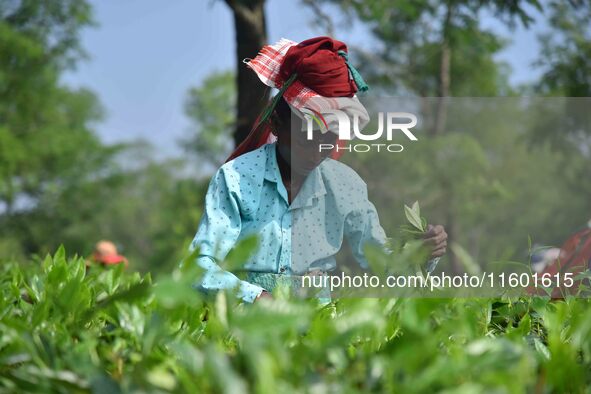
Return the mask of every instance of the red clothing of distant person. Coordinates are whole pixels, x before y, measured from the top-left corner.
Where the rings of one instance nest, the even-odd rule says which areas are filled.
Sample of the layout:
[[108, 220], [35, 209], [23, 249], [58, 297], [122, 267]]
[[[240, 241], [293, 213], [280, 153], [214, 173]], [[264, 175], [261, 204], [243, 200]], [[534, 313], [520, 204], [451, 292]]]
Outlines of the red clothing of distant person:
[[115, 244], [109, 241], [99, 241], [96, 245], [93, 253], [92, 260], [97, 263], [105, 265], [113, 265], [123, 263], [127, 269], [128, 266], [128, 260], [124, 256], [119, 254], [115, 245]]
[[[553, 283], [556, 283], [556, 275], [559, 274], [559, 286], [554, 287], [551, 294], [552, 299], [560, 299], [567, 295], [576, 295], [584, 280], [574, 280], [578, 275], [588, 270], [591, 265], [591, 228], [587, 228], [572, 235], [562, 246], [559, 257], [542, 272], [537, 276], [540, 278], [544, 277], [551, 278]], [[542, 288], [534, 289], [530, 287], [530, 292], [539, 295], [545, 294]], [[572, 286], [568, 286], [570, 281], [564, 279], [570, 277], [573, 281]], [[543, 282], [540, 280], [538, 286]], [[564, 275], [569, 272], [569, 276]], [[588, 279], [586, 285], [589, 286]]]

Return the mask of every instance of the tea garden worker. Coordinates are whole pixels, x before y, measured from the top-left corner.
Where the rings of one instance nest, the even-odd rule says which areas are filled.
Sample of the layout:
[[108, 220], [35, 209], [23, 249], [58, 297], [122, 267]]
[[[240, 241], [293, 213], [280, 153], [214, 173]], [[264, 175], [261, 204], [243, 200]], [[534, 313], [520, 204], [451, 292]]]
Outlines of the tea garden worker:
[[[129, 263], [126, 257], [119, 254], [117, 248], [113, 242], [106, 240], [101, 240], [95, 244], [91, 262], [105, 266], [108, 266], [120, 264], [124, 264], [126, 269], [128, 267]], [[87, 260], [87, 267], [90, 263]]]
[[[329, 109], [337, 109], [360, 119], [360, 128], [367, 124], [369, 117], [366, 110], [355, 95], [356, 91], [368, 89], [360, 75], [348, 62], [346, 44], [328, 37], [318, 37], [298, 43], [284, 39], [273, 45], [266, 45], [254, 59], [245, 59], [246, 63], [267, 86], [278, 88], [279, 92], [260, 116], [248, 137], [211, 178], [205, 198], [204, 212], [190, 249], [200, 248], [197, 263], [206, 270], [198, 285], [204, 292], [233, 289], [244, 302], [252, 302], [261, 297], [268, 297], [279, 280], [286, 278], [301, 280], [302, 275], [324, 273], [336, 267], [335, 256], [346, 238], [358, 263], [367, 269], [363, 248], [367, 242], [386, 246], [387, 239], [374, 206], [368, 199], [366, 184], [354, 170], [337, 160], [341, 151], [319, 152], [318, 143], [339, 144], [334, 126], [329, 120], [325, 128], [333, 132], [315, 133], [312, 142], [305, 138], [303, 123], [291, 130], [292, 113], [303, 119], [302, 108], [311, 108], [321, 113]], [[260, 245], [243, 267], [247, 274], [245, 281], [218, 265], [240, 240], [251, 234], [259, 236]], [[430, 226], [425, 241], [433, 247], [433, 257], [445, 254], [447, 235], [442, 226]]]

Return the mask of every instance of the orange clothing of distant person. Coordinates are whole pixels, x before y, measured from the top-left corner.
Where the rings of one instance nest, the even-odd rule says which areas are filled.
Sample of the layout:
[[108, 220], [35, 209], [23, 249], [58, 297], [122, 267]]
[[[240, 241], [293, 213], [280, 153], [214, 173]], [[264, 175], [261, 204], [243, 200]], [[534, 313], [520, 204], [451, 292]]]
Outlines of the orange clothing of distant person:
[[92, 258], [94, 262], [106, 265], [113, 265], [123, 263], [127, 269], [128, 266], [128, 260], [124, 256], [119, 254], [115, 245], [115, 244], [109, 241], [99, 241], [95, 246]]

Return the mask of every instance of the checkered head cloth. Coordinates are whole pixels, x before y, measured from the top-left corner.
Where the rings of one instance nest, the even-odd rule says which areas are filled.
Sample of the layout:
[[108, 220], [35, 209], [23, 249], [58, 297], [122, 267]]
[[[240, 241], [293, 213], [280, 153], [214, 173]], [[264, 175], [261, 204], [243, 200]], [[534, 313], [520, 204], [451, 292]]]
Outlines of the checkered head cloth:
[[[299, 75], [285, 90], [282, 95], [291, 107], [300, 110], [304, 108], [312, 109], [321, 113], [328, 110], [341, 109], [358, 109], [353, 113], [368, 119], [369, 117], [365, 109], [354, 94], [349, 91], [344, 93], [353, 97], [331, 97], [327, 95], [321, 95], [314, 90], [303, 83]], [[255, 72], [261, 81], [266, 85], [273, 88], [281, 89], [287, 81], [281, 69], [287, 54], [290, 49], [295, 46], [302, 45], [288, 39], [282, 38], [277, 43], [270, 45], [265, 45], [254, 59], [244, 59], [244, 63]], [[358, 85], [363, 84], [364, 88], [361, 90], [367, 90], [367, 87], [361, 78], [361, 83], [354, 79], [355, 84], [353, 89], [357, 90]], [[353, 79], [350, 71], [348, 78]], [[343, 60], [348, 65], [345, 55]], [[340, 50], [342, 52], [346, 55], [346, 51]], [[311, 41], [316, 39], [314, 39], [303, 42]], [[349, 100], [342, 100], [345, 98]]]
[[[331, 111], [337, 110], [346, 113], [350, 119], [357, 118], [360, 130], [369, 122], [369, 115], [355, 94], [359, 91], [366, 91], [368, 88], [360, 74], [349, 62], [347, 48], [343, 42], [327, 37], [317, 37], [299, 43], [283, 38], [274, 44], [265, 45], [254, 59], [243, 59], [246, 66], [253, 70], [262, 82], [269, 87], [280, 89], [278, 93], [260, 116], [251, 133], [227, 160], [227, 161], [272, 141], [273, 136], [265, 123], [282, 96], [299, 118], [306, 118], [310, 112], [323, 115], [324, 125], [320, 131], [325, 132], [329, 130], [338, 134], [338, 118]], [[346, 141], [338, 140], [339, 145], [343, 145]], [[338, 158], [340, 154], [335, 153], [332, 158]]]

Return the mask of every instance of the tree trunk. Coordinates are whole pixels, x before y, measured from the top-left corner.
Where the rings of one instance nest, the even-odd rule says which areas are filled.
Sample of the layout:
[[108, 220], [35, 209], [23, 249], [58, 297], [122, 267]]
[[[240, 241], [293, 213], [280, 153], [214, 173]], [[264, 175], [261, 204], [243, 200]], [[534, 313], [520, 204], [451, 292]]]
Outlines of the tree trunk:
[[[448, 207], [447, 216], [445, 226], [446, 233], [448, 234], [448, 244], [451, 244], [452, 242], [456, 242], [456, 237], [459, 233], [453, 210]], [[458, 275], [462, 274], [465, 271], [457, 255], [453, 251], [449, 251], [448, 253], [451, 269], [453, 274]]]
[[234, 18], [236, 42], [237, 88], [237, 108], [236, 127], [233, 134], [235, 146], [239, 145], [249, 133], [257, 117], [267, 103], [268, 95], [268, 89], [259, 79], [254, 72], [246, 67], [242, 60], [246, 58], [254, 58], [267, 40], [264, 10], [264, 0], [224, 0], [232, 11]]
[[439, 95], [435, 123], [432, 135], [438, 135], [443, 131], [445, 127], [447, 111], [447, 98], [450, 94], [451, 53], [449, 39], [449, 35], [452, 13], [452, 6], [447, 4], [445, 20], [444, 22], [442, 35], [441, 52], [439, 74], [438, 97]]

